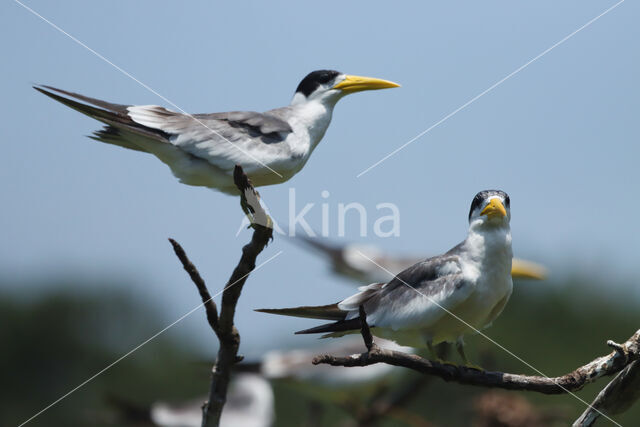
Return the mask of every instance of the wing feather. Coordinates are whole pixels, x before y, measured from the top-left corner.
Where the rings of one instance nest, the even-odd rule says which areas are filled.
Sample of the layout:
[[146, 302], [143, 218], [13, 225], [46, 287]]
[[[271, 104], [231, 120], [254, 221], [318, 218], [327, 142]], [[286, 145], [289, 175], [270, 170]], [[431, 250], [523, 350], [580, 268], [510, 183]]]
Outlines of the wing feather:
[[273, 160], [287, 158], [290, 148], [285, 144], [281, 144], [292, 130], [288, 122], [267, 113], [244, 111], [221, 113], [188, 115], [171, 111], [159, 106], [148, 105], [128, 107], [128, 113], [132, 120], [142, 125], [168, 133], [170, 142], [186, 152], [207, 161], [223, 170], [232, 170], [236, 164], [242, 164], [248, 174], [253, 168], [262, 169], [262, 165], [247, 153], [259, 151], [261, 160], [268, 163]]
[[[111, 126], [95, 133], [93, 139], [123, 147], [162, 155], [161, 160], [168, 164], [176, 176], [187, 184], [212, 186], [211, 182], [198, 178], [193, 178], [189, 170], [194, 158], [216, 168], [208, 174], [222, 174], [212, 180], [224, 177], [230, 179], [231, 172], [237, 163], [243, 165], [245, 172], [250, 174], [264, 169], [263, 164], [273, 164], [276, 168], [278, 162], [289, 158], [290, 150], [288, 144], [281, 144], [293, 130], [286, 120], [288, 107], [272, 110], [262, 113], [247, 111], [190, 115], [172, 111], [156, 105], [134, 106], [111, 103], [49, 86], [44, 85], [33, 87], [46, 95], [80, 112]], [[147, 145], [153, 141], [161, 142], [160, 146]], [[141, 146], [139, 139], [140, 136], [147, 138]], [[202, 164], [201, 170], [208, 169]]]
[[370, 327], [389, 328], [396, 330], [404, 328], [418, 328], [429, 325], [467, 299], [473, 290], [473, 285], [464, 279], [461, 269], [459, 256], [452, 252], [424, 260], [404, 270], [386, 284], [376, 283], [359, 288], [359, 292], [336, 304], [316, 307], [301, 307], [286, 309], [262, 309], [257, 311], [283, 315], [334, 320], [335, 322], [296, 332], [298, 334], [327, 333], [340, 333], [360, 329], [359, 308], [363, 304], [367, 317], [367, 321]]
[[446, 254], [425, 260], [410, 267], [399, 274], [366, 302], [364, 306], [371, 323], [379, 327], [389, 327], [395, 329], [414, 326], [429, 325], [444, 315], [446, 310], [450, 311], [467, 298], [473, 290], [472, 284], [464, 280], [461, 270], [459, 256], [451, 254]]

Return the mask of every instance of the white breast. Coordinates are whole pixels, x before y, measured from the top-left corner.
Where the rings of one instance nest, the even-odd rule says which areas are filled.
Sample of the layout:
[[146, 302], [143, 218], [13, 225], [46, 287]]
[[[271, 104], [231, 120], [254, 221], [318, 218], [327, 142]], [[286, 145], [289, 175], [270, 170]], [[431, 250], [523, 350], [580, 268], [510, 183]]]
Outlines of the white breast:
[[477, 329], [481, 329], [487, 326], [499, 315], [512, 292], [511, 266], [512, 258], [511, 237], [509, 229], [502, 229], [470, 233], [462, 258], [463, 273], [466, 279], [475, 282], [474, 290], [461, 309], [460, 317]]
[[512, 252], [511, 247], [511, 238], [508, 229], [499, 232], [483, 233], [477, 233], [471, 232], [462, 249], [460, 256], [460, 264], [465, 281], [473, 290], [465, 300], [450, 310], [452, 314], [445, 314], [424, 330], [425, 335], [431, 338], [434, 343], [445, 341], [450, 342], [454, 341], [465, 334], [473, 333], [486, 327], [500, 314], [512, 292], [511, 267]]

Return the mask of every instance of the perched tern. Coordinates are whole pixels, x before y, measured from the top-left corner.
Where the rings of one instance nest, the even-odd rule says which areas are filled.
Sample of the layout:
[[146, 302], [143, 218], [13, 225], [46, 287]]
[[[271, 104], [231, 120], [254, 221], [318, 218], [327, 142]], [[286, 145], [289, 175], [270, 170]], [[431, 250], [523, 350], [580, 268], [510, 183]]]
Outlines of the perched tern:
[[285, 182], [301, 170], [324, 135], [330, 123], [335, 105], [345, 95], [362, 91], [398, 87], [396, 83], [380, 79], [348, 75], [332, 70], [320, 70], [309, 73], [299, 84], [290, 105], [261, 113], [252, 111], [237, 111], [207, 114], [189, 114], [171, 111], [156, 105], [124, 105], [107, 102], [48, 86], [36, 86], [35, 89], [69, 107], [106, 124], [104, 128], [95, 132], [92, 138], [102, 142], [152, 154], [168, 165], [175, 176], [184, 184], [209, 187], [230, 194], [238, 193], [233, 181], [234, 165], [240, 165], [256, 187]]
[[425, 344], [433, 351], [433, 345], [443, 342], [456, 342], [461, 357], [467, 363], [463, 348], [463, 335], [476, 332], [490, 325], [503, 310], [512, 292], [512, 251], [510, 225], [510, 200], [508, 194], [498, 190], [486, 190], [478, 193], [473, 199], [469, 214], [469, 232], [465, 240], [444, 254], [423, 260], [404, 270], [387, 283], [375, 283], [358, 288], [360, 292], [336, 304], [280, 309], [260, 309], [256, 311], [277, 314], [331, 320], [335, 322], [297, 332], [301, 334], [324, 333], [328, 338], [359, 332], [361, 325], [358, 307], [363, 306], [372, 333], [408, 346], [417, 347]]
[[[338, 275], [349, 279], [357, 283], [367, 282], [371, 283], [388, 281], [389, 272], [396, 274], [425, 259], [425, 256], [409, 255], [396, 255], [388, 253], [379, 247], [373, 245], [350, 243], [341, 245], [319, 237], [296, 236], [293, 242], [302, 241], [305, 247], [313, 249], [325, 256], [330, 263], [332, 271]], [[538, 263], [518, 258], [513, 258], [511, 274], [513, 279], [521, 279], [544, 280], [547, 276], [547, 269]]]

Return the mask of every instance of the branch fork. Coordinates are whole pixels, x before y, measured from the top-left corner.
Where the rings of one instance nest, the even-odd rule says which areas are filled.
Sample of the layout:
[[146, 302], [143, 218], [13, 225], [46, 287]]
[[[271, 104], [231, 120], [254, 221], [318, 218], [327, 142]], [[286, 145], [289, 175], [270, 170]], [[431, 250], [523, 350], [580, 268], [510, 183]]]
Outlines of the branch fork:
[[259, 195], [240, 166], [236, 166], [234, 172], [234, 181], [240, 193], [242, 209], [251, 222], [253, 233], [251, 241], [242, 248], [242, 256], [223, 290], [220, 313], [197, 269], [189, 259], [181, 246], [174, 239], [169, 239], [177, 256], [198, 290], [206, 311], [208, 323], [216, 335], [220, 343], [217, 360], [213, 367], [208, 400], [203, 406], [203, 414], [202, 427], [219, 426], [220, 417], [226, 400], [227, 391], [231, 376], [231, 367], [243, 359], [238, 353], [240, 342], [240, 335], [234, 324], [234, 317], [237, 303], [244, 285], [250, 273], [254, 270], [257, 257], [273, 238], [272, 221], [261, 206]]

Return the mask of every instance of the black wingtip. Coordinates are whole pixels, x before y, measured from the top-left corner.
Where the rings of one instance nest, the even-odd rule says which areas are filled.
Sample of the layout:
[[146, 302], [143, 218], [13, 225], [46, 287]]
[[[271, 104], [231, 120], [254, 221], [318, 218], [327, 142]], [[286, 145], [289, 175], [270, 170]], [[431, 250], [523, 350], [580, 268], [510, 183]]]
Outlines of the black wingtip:
[[279, 310], [277, 309], [254, 309], [255, 312], [259, 312], [273, 314], [279, 314]]
[[263, 308], [254, 310], [257, 311], [272, 314], [296, 317], [329, 320], [343, 320], [346, 315], [346, 312], [339, 309], [337, 303], [321, 306], [303, 306], [290, 308], [272, 309]]
[[48, 96], [56, 96], [53, 92], [63, 93], [66, 92], [56, 88], [48, 85], [36, 83], [32, 85], [34, 89]]
[[295, 332], [296, 335], [301, 334], [333, 333], [338, 332], [344, 332], [361, 329], [361, 322], [359, 317], [347, 320], [342, 320], [332, 323], [325, 324], [315, 327]]
[[45, 86], [43, 85], [39, 85], [33, 85], [32, 88], [48, 96], [51, 94], [51, 93], [44, 89]]

